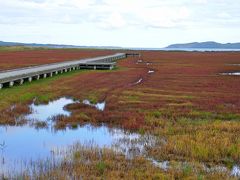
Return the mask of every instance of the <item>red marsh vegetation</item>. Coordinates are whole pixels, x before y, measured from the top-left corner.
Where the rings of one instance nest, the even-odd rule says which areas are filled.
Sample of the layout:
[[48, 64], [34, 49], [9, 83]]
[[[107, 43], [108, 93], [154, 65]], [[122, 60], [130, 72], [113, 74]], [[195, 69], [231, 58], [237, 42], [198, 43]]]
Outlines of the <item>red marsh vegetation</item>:
[[0, 51], [0, 70], [3, 70], [16, 68], [30, 66], [43, 64], [60, 62], [65, 61], [72, 60], [76, 60], [84, 58], [88, 58], [93, 57], [114, 54], [114, 51], [108, 50], [87, 50], [82, 49], [78, 50], [70, 49], [71, 50], [55, 49], [56, 50], [32, 49], [34, 50], [30, 50], [8, 51]]
[[[90, 122], [96, 124], [104, 122], [110, 126], [118, 126], [143, 133], [149, 133], [155, 135], [159, 141], [156, 145], [149, 150], [149, 155], [159, 161], [170, 160], [172, 161], [206, 163], [209, 165], [224, 165], [230, 168], [235, 164], [239, 164], [240, 154], [240, 143], [239, 139], [240, 135], [240, 96], [239, 92], [240, 88], [240, 76], [220, 75], [225, 72], [240, 71], [240, 66], [235, 66], [231, 64], [240, 64], [240, 53], [236, 52], [172, 52], [150, 51], [141, 51], [142, 56], [140, 60], [138, 57], [125, 59], [118, 62], [118, 69], [111, 71], [80, 71], [72, 72], [67, 75], [58, 76], [30, 84], [3, 90], [0, 95], [2, 102], [1, 110], [8, 105], [20, 102], [25, 105], [30, 102], [36, 97], [40, 101], [46, 101], [64, 96], [70, 96], [79, 100], [90, 99], [93, 103], [106, 101], [106, 109], [101, 112], [89, 106], [81, 104], [75, 104], [65, 107], [72, 111], [72, 116], [68, 118], [59, 118], [56, 123], [56, 128], [63, 128], [67, 124], [86, 123]], [[44, 52], [48, 55], [39, 59], [39, 63], [45, 63], [62, 55], [55, 55], [56, 51], [50, 56], [51, 52]], [[68, 60], [73, 51], [59, 50]], [[97, 53], [105, 53], [105, 51], [100, 51], [89, 55], [97, 55]], [[31, 58], [33, 64], [35, 58]], [[180, 176], [173, 174], [176, 178]], [[30, 56], [32, 52], [27, 52]], [[5, 111], [5, 116], [9, 115]], [[0, 122], [4, 119], [0, 117]], [[17, 94], [22, 93], [21, 97]], [[191, 171], [193, 175], [196, 172]]]

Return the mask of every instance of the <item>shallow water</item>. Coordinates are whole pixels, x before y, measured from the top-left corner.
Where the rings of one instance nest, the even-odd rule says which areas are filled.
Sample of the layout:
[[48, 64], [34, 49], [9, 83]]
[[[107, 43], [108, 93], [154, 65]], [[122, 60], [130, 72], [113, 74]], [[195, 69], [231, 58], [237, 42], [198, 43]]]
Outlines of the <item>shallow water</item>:
[[148, 74], [151, 74], [155, 72], [154, 70], [150, 70], [149, 69]]
[[[128, 157], [129, 157], [143, 153], [146, 145], [146, 140], [151, 140], [145, 137], [135, 133], [130, 133], [121, 129], [113, 128], [111, 129], [103, 125], [100, 127], [94, 127], [90, 124], [82, 126], [79, 126], [73, 129], [69, 128], [69, 127], [64, 130], [59, 131], [55, 131], [51, 123], [48, 123], [47, 128], [37, 129], [31, 126], [31, 121], [36, 120], [46, 122], [51, 122], [51, 117], [58, 115], [70, 116], [72, 113], [63, 108], [69, 104], [78, 103], [71, 99], [67, 98], [61, 98], [44, 105], [37, 105], [31, 104], [32, 111], [33, 112], [25, 117], [29, 122], [23, 126], [0, 126], [0, 175], [4, 173], [15, 172], [19, 173], [25, 169], [29, 169], [30, 163], [40, 159], [42, 160], [51, 158], [54, 152], [60, 149], [64, 149], [77, 143], [88, 145], [95, 145], [101, 148], [104, 147], [111, 147], [117, 151], [122, 152]], [[96, 105], [94, 106], [100, 110], [104, 110], [105, 104], [103, 105]]]
[[106, 106], [106, 102], [105, 101], [98, 103], [95, 104], [90, 102], [89, 100], [83, 100], [83, 104], [88, 105], [94, 107], [98, 110], [100, 111], [104, 111]]
[[165, 161], [159, 162], [152, 158], [146, 158], [150, 161], [150, 163], [151, 161], [154, 166], [159, 168], [165, 171], [168, 171], [166, 170], [170, 169], [170, 165], [169, 161]]
[[240, 72], [234, 72], [230, 73], [222, 73], [222, 75], [236, 76], [240, 76]]
[[[203, 169], [205, 172], [212, 173], [217, 172], [228, 173], [232, 176], [240, 177], [240, 166], [235, 165], [231, 170], [224, 166], [216, 166], [208, 167], [204, 164], [202, 164]], [[173, 168], [173, 165], [169, 162], [171, 161], [156, 161], [155, 159], [151, 158], [147, 158], [154, 166], [159, 168], [165, 171], [169, 170], [169, 169]], [[187, 165], [192, 166], [192, 165], [186, 162], [178, 162], [178, 164], [180, 167], [184, 167], [184, 165]], [[175, 162], [174, 166], [176, 166], [177, 163]]]
[[235, 165], [232, 169], [231, 174], [232, 176], [236, 176], [240, 177], [240, 166]]
[[39, 105], [35, 105], [33, 102], [30, 106], [32, 113], [26, 116], [25, 115], [25, 119], [30, 120], [47, 121], [51, 119], [53, 117], [57, 115], [63, 115], [69, 117], [71, 114], [72, 113], [64, 109], [65, 106], [71, 104], [76, 103], [73, 99], [64, 97], [57, 100], [50, 102], [47, 104]]
[[137, 82], [133, 83], [135, 85], [140, 84], [143, 80], [143, 78], [140, 78]]
[[228, 64], [226, 65], [233, 66], [240, 66], [240, 64]]
[[[80, 144], [91, 147], [92, 146], [96, 146], [100, 148], [107, 147], [111, 148], [117, 152], [121, 152], [128, 158], [132, 158], [139, 155], [143, 155], [157, 167], [166, 171], [172, 167], [169, 161], [160, 162], [145, 156], [145, 149], [154, 145], [156, 141], [154, 137], [149, 135], [141, 135], [136, 133], [132, 133], [116, 128], [108, 128], [107, 126], [103, 125], [99, 127], [95, 127], [89, 124], [72, 128], [68, 127], [64, 130], [60, 130], [56, 131], [53, 127], [52, 118], [57, 115], [71, 116], [71, 112], [70, 112], [64, 108], [66, 105], [80, 102], [66, 97], [47, 103], [49, 104], [39, 105], [31, 104], [32, 113], [24, 117], [28, 120], [28, 124], [21, 126], [0, 126], [0, 177], [3, 174], [13, 174], [20, 173], [27, 170], [31, 173], [36, 170], [36, 166], [33, 166], [34, 162], [55, 159], [53, 162], [58, 162], [55, 158], [60, 161], [63, 157], [63, 154], [57, 152], [66, 152], [68, 148], [73, 146], [76, 144]], [[101, 111], [103, 111], [105, 107], [105, 102], [94, 104], [85, 99], [82, 103], [89, 105]], [[35, 120], [40, 121], [48, 122], [46, 128], [36, 129], [30, 123]], [[205, 170], [210, 172], [219, 171], [229, 172], [226, 167], [220, 167], [206, 168]], [[231, 175], [240, 177], [240, 167], [235, 165], [230, 172]]]

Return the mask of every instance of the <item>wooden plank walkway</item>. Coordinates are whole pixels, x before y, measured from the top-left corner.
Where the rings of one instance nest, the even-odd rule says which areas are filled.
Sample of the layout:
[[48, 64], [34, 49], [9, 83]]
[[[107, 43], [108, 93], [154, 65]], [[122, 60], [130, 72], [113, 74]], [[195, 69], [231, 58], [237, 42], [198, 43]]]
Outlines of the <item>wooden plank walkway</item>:
[[51, 77], [60, 73], [62, 73], [74, 70], [81, 69], [113, 69], [116, 64], [116, 61], [127, 57], [125, 53], [117, 53], [117, 54], [106, 56], [76, 60], [58, 63], [48, 64], [42, 65], [23, 68], [4, 71], [0, 71], [0, 89], [4, 87], [10, 87], [14, 85], [15, 84], [20, 84], [20, 85], [27, 81], [30, 82], [35, 79], [37, 80], [41, 78], [44, 78]]

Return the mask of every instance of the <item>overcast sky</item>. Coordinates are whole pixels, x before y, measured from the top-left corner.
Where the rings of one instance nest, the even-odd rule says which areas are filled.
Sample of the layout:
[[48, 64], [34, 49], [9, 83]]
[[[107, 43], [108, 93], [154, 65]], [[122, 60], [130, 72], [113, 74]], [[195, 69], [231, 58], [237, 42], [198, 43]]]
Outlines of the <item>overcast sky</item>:
[[97, 45], [131, 47], [163, 47], [170, 44], [197, 41], [239, 42], [240, 40], [240, 0], [0, 0], [0, 40], [5, 41], [24, 42], [68, 44], [79, 45]]

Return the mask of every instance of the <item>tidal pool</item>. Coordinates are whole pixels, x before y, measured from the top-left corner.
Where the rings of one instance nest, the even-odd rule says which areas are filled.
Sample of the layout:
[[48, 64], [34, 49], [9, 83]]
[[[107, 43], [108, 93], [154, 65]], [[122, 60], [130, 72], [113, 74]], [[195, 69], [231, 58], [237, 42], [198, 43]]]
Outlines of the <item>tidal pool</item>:
[[[154, 142], [150, 136], [143, 136], [136, 133], [132, 133], [116, 128], [108, 128], [107, 126], [103, 125], [99, 127], [95, 127], [89, 124], [81, 126], [80, 125], [76, 128], [72, 129], [68, 127], [64, 130], [54, 130], [53, 123], [51, 123], [51, 118], [57, 115], [71, 116], [71, 112], [67, 111], [64, 107], [69, 104], [76, 103], [80, 103], [69, 98], [60, 98], [60, 99], [47, 103], [49, 104], [39, 105], [31, 104], [32, 113], [24, 117], [29, 121], [25, 126], [0, 126], [0, 176], [4, 174], [10, 174], [14, 172], [20, 173], [26, 170], [31, 171], [31, 163], [40, 160], [51, 159], [56, 151], [70, 147], [77, 143], [85, 145], [92, 145], [100, 148], [107, 147], [112, 148], [117, 151], [124, 153], [126, 157], [130, 157], [144, 153], [144, 148]], [[31, 121], [39, 121], [48, 122], [46, 128], [37, 129], [32, 126]], [[103, 105], [94, 105], [94, 107], [104, 111], [105, 103]]]

